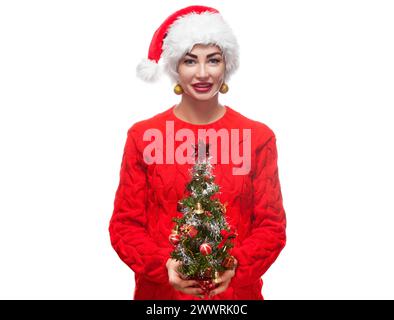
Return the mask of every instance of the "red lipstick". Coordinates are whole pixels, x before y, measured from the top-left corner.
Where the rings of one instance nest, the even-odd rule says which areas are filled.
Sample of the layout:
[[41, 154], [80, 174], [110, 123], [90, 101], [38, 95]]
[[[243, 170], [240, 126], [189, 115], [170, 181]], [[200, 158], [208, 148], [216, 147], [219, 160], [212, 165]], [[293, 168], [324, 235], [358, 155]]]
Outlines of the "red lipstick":
[[213, 85], [212, 83], [204, 82], [199, 82], [192, 85], [195, 91], [199, 93], [206, 93], [210, 91]]

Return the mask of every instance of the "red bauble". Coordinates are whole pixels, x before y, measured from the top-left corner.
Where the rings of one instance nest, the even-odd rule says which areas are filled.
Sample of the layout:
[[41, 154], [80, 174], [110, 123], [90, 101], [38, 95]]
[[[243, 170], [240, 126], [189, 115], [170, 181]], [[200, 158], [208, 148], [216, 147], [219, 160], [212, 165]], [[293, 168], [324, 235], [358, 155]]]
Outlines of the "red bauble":
[[211, 254], [212, 250], [211, 246], [207, 243], [204, 243], [200, 245], [199, 249], [201, 254], [205, 256]]
[[169, 237], [169, 239], [170, 243], [174, 245], [174, 246], [178, 244], [180, 241], [180, 235], [175, 233], [172, 233]]
[[194, 226], [190, 225], [185, 225], [181, 226], [180, 230], [188, 236], [188, 237], [193, 238], [197, 235], [198, 231]]
[[211, 212], [206, 210], [205, 213], [206, 216], [211, 217], [212, 215], [212, 213]]
[[227, 269], [233, 269], [235, 264], [235, 260], [233, 256], [228, 256], [230, 257], [227, 257], [223, 260], [222, 265], [224, 267]]
[[180, 202], [178, 202], [177, 205], [177, 210], [178, 212], [182, 212], [184, 208], [183, 204]]
[[190, 238], [194, 238], [197, 235], [198, 231], [194, 226], [191, 226], [187, 233], [187, 234]]
[[212, 279], [208, 278], [206, 280], [202, 279], [198, 280], [197, 281], [200, 287], [203, 291], [202, 294], [205, 296], [209, 296], [210, 291], [212, 291], [216, 286], [213, 282], [212, 284]]
[[211, 267], [208, 267], [208, 268], [204, 270], [203, 276], [206, 278], [207, 278], [211, 279], [212, 277], [213, 271]]

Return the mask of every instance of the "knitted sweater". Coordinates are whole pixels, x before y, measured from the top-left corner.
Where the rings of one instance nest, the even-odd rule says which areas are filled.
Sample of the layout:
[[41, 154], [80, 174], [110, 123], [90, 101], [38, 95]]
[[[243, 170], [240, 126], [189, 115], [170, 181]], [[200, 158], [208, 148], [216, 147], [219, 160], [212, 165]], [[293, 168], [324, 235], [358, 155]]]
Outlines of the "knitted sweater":
[[[194, 133], [196, 143], [200, 131], [224, 129], [228, 133], [229, 144], [217, 143], [217, 162], [212, 162], [215, 181], [221, 191], [214, 196], [223, 203], [227, 203], [226, 218], [229, 224], [235, 228], [237, 235], [231, 253], [239, 262], [234, 275], [226, 291], [210, 298], [214, 300], [263, 300], [262, 291], [262, 276], [276, 259], [286, 243], [286, 217], [282, 202], [282, 197], [278, 173], [276, 139], [274, 132], [265, 124], [247, 118], [228, 106], [224, 115], [216, 121], [202, 125], [191, 124], [176, 117], [173, 111], [175, 105], [147, 120], [136, 122], [128, 131], [120, 171], [120, 181], [115, 195], [114, 208], [109, 227], [111, 243], [121, 260], [133, 270], [135, 275], [134, 300], [200, 300], [200, 298], [185, 294], [175, 289], [169, 284], [166, 263], [173, 248], [168, 238], [174, 225], [172, 217], [178, 217], [177, 206], [178, 201], [187, 196], [186, 186], [191, 178], [189, 170], [193, 165], [189, 163], [180, 163], [174, 155], [180, 155], [178, 148], [185, 145], [184, 140], [173, 138], [182, 128]], [[156, 160], [155, 164], [145, 150], [152, 143], [153, 139], [144, 140], [144, 134], [153, 132], [162, 134], [162, 139], [156, 139], [161, 147], [152, 155]], [[229, 147], [239, 146], [239, 154], [250, 154], [249, 167], [236, 173], [234, 169], [243, 167], [231, 154]]]

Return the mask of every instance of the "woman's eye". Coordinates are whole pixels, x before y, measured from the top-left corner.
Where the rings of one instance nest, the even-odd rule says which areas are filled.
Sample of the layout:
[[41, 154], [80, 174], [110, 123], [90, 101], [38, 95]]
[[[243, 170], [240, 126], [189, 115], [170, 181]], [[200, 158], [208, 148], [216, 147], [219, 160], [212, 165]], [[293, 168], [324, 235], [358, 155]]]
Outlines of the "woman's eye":
[[213, 58], [214, 59], [210, 59], [209, 61], [213, 61], [214, 63], [218, 63], [221, 61], [219, 59]]
[[186, 64], [191, 64], [195, 62], [195, 61], [191, 59], [187, 59], [183, 62]]

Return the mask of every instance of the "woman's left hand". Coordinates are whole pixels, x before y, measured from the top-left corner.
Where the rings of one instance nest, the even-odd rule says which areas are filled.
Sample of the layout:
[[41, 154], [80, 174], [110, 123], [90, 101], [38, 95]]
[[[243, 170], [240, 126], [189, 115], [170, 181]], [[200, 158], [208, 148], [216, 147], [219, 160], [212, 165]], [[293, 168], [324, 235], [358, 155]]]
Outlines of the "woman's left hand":
[[216, 288], [210, 291], [209, 296], [210, 298], [225, 291], [228, 287], [231, 281], [235, 274], [235, 269], [237, 265], [237, 261], [235, 258], [234, 265], [235, 265], [233, 269], [227, 270], [220, 274], [218, 279], [216, 279], [216, 284], [219, 284]]

